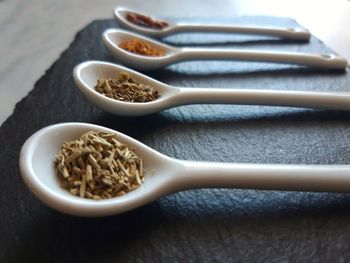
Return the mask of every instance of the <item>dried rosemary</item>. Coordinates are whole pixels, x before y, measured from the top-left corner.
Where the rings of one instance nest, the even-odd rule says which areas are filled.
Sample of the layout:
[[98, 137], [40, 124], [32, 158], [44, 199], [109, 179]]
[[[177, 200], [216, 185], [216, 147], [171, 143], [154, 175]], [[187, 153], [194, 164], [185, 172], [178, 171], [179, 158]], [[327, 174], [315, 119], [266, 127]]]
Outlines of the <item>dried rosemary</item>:
[[65, 142], [62, 147], [56, 158], [55, 164], [56, 173], [62, 184], [63, 188], [67, 189], [72, 194], [83, 198], [96, 199], [94, 200], [105, 199], [120, 196], [139, 187], [144, 182], [143, 167], [143, 161], [130, 149], [126, 145], [119, 142], [115, 134], [111, 133], [97, 132], [91, 131], [82, 135], [78, 140]]
[[152, 101], [156, 99], [160, 96], [157, 90], [150, 86], [137, 82], [133, 79], [126, 73], [121, 73], [117, 79], [103, 79], [105, 78], [98, 79], [97, 83], [95, 86], [95, 90], [100, 93], [110, 98], [122, 101], [131, 102], [148, 102]]

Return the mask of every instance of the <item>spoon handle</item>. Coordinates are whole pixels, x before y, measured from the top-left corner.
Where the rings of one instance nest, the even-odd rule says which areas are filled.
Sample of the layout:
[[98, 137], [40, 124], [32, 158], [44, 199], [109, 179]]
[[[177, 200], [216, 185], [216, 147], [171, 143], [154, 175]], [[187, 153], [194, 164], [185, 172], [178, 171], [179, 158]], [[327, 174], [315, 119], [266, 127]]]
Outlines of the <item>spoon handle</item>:
[[184, 167], [184, 171], [174, 177], [174, 187], [177, 190], [182, 190], [194, 188], [209, 188], [213, 187], [218, 188], [240, 188], [286, 190], [309, 191], [349, 192], [350, 192], [350, 165], [286, 165], [264, 164], [246, 164], [224, 163], [195, 162], [191, 161], [179, 161]]
[[312, 54], [292, 52], [263, 51], [253, 50], [216, 49], [188, 48], [181, 48], [182, 52], [178, 52], [177, 57], [177, 61], [204, 60], [222, 60], [245, 61], [270, 62], [292, 64], [332, 69], [339, 69], [344, 70], [348, 65], [347, 60], [339, 56], [332, 54]]
[[214, 25], [192, 24], [182, 24], [178, 23], [176, 27], [174, 27], [173, 32], [216, 32], [227, 33], [248, 34], [261, 35], [272, 36], [281, 38], [286, 39], [304, 41], [308, 41], [310, 37], [310, 34], [308, 30], [301, 28], [266, 27], [256, 26], [250, 26], [228, 25]]
[[226, 104], [249, 105], [262, 105], [275, 106], [298, 107], [313, 108], [337, 110], [350, 110], [350, 92], [322, 92], [300, 91], [278, 90], [263, 90], [251, 89], [247, 90], [237, 89], [221, 89], [199, 88], [180, 88], [180, 92], [176, 95], [173, 101], [174, 106], [193, 104]]

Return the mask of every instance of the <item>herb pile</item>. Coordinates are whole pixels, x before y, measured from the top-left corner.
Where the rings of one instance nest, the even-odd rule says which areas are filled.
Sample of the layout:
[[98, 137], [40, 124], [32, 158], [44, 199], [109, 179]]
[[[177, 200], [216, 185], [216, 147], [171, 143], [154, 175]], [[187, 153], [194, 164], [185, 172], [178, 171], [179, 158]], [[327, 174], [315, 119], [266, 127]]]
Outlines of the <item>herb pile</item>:
[[106, 79], [102, 78], [98, 80], [95, 86], [95, 90], [100, 93], [110, 98], [122, 101], [131, 102], [148, 102], [152, 101], [156, 99], [160, 96], [157, 90], [150, 86], [137, 82], [133, 79], [126, 73], [121, 73], [117, 79]]
[[62, 147], [56, 158], [55, 165], [56, 173], [60, 180], [63, 187], [73, 195], [96, 200], [110, 198], [123, 195], [139, 187], [144, 182], [143, 161], [134, 152], [125, 145], [119, 142], [115, 134], [109, 133], [91, 131], [82, 135], [78, 140], [65, 142]]

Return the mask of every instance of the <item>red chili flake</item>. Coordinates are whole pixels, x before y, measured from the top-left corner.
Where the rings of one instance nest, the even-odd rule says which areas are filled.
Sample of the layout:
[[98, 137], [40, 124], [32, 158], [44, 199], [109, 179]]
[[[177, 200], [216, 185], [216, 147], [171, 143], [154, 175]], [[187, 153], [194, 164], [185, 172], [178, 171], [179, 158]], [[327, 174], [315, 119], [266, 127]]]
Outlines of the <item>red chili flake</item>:
[[128, 21], [137, 25], [147, 27], [158, 29], [162, 29], [168, 26], [169, 25], [167, 22], [160, 20], [156, 20], [150, 17], [135, 13], [128, 13], [126, 17]]

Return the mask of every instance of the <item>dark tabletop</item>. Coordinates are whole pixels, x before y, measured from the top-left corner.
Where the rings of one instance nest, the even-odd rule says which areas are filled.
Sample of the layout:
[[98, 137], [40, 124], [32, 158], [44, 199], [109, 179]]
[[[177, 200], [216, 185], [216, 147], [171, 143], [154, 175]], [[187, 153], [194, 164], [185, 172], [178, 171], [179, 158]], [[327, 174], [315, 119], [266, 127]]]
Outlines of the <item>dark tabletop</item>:
[[[23, 100], [18, 103], [14, 112], [0, 128], [1, 157], [0, 162], [0, 262], [167, 262], [171, 261], [210, 262], [346, 262], [350, 260], [350, 194], [266, 191], [235, 189], [202, 189], [186, 191], [163, 197], [148, 205], [124, 214], [103, 218], [81, 218], [64, 215], [45, 206], [30, 193], [20, 177], [18, 163], [20, 147], [29, 136], [42, 127], [55, 123], [73, 121], [94, 123], [115, 129], [133, 137], [167, 155], [181, 159], [226, 162], [308, 164], [345, 164], [350, 162], [350, 114], [345, 112], [290, 108], [257, 106], [199, 105], [183, 106], [145, 117], [131, 118], [118, 117], [107, 113], [89, 104], [76, 88], [72, 79], [72, 68], [80, 62], [93, 59], [116, 62], [108, 53], [101, 41], [101, 34], [105, 28], [118, 26], [111, 19], [93, 22], [79, 32], [70, 46], [35, 85], [34, 89]], [[165, 69], [146, 73], [154, 78], [173, 85], [191, 87], [241, 88], [297, 90], [349, 90], [350, 78], [346, 72], [323, 71], [295, 66], [264, 63], [222, 62], [192, 62], [174, 65]], [[330, 52], [328, 48], [313, 36], [309, 43], [284, 42], [277, 39], [255, 36], [239, 36], [192, 34], [185, 34], [165, 39], [170, 43], [178, 45], [249, 48], [313, 52]], [[230, 21], [250, 24], [295, 26], [295, 22], [289, 19], [262, 17], [241, 17]]]

